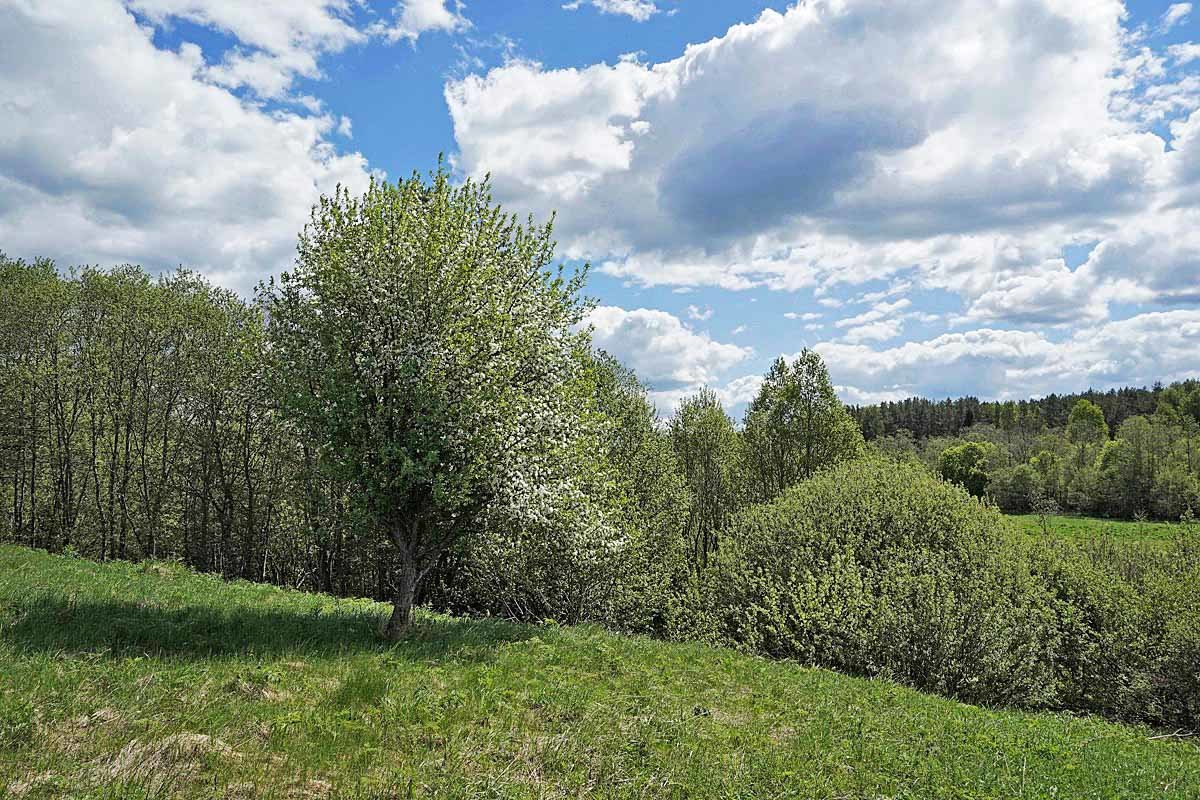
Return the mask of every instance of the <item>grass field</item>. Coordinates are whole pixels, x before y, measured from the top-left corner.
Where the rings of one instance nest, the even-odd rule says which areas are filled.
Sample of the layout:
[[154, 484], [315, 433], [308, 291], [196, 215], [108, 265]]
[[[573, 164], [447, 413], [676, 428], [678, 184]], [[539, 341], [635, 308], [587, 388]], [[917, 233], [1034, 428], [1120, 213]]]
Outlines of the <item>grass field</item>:
[[373, 632], [385, 608], [367, 601], [340, 600], [196, 575], [171, 565], [98, 564], [0, 546], [0, 794], [14, 797], [145, 798], [492, 797], [1115, 798], [1200, 796], [1200, 746], [1156, 731], [1061, 715], [987, 710], [873, 681], [708, 648], [617, 636], [592, 628], [537, 627], [423, 615], [418, 633], [396, 646], [380, 641]]
[[[1103, 519], [1090, 517], [1056, 515], [1048, 518], [1049, 531], [1052, 535], [1073, 540], [1084, 540], [1106, 537], [1114, 540], [1134, 542], [1145, 541], [1169, 541], [1182, 529], [1179, 523]], [[1042, 536], [1043, 530], [1037, 514], [1008, 515], [1019, 531]]]

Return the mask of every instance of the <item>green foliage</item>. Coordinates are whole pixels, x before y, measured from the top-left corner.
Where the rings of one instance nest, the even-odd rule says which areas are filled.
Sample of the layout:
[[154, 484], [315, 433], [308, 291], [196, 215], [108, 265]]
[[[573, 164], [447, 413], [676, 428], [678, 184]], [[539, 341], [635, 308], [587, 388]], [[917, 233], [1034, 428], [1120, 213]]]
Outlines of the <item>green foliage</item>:
[[1200, 510], [1200, 478], [1188, 471], [1184, 464], [1169, 464], [1156, 471], [1151, 492], [1150, 510], [1158, 519], [1178, 519], [1188, 512]]
[[[933, 470], [979, 494], [986, 478], [985, 493], [1007, 512], [1027, 513], [1039, 497], [1050, 499], [1069, 512], [1127, 518], [1146, 516], [1175, 521], [1188, 507], [1194, 507], [1200, 495], [1200, 427], [1189, 414], [1193, 384], [1184, 382], [1156, 390], [1160, 408], [1152, 415], [1124, 413], [1112, 440], [1100, 406], [1086, 398], [1077, 400], [1064, 428], [1046, 428], [1035, 402], [996, 406], [1001, 427], [981, 422], [955, 436], [936, 436], [910, 442], [906, 433], [881, 436], [870, 443], [877, 451], [897, 454], [914, 453]], [[987, 459], [981, 457], [980, 447], [988, 450]]]
[[[919, 693], [886, 681], [871, 681], [696, 645], [614, 636], [594, 627], [526, 626], [485, 619], [454, 619], [422, 612], [415, 630], [399, 644], [384, 642], [374, 632], [387, 606], [199, 576], [173, 568], [163, 572], [120, 563], [99, 564], [0, 546], [0, 697], [19, 698], [20, 731], [31, 738], [17, 749], [0, 749], [0, 793], [29, 799], [140, 797], [369, 800], [407, 796], [496, 797], [651, 797], [675, 792], [684, 797], [1131, 797], [1194, 798], [1200, 790], [1200, 754], [1192, 744], [1092, 718], [989, 710]], [[153, 628], [164, 646], [147, 650], [125, 638], [123, 630]], [[42, 625], [71, 607], [73, 615], [57, 625]]]
[[996, 453], [996, 448], [988, 443], [980, 442], [968, 442], [947, 448], [938, 458], [938, 472], [945, 480], [961, 485], [971, 494], [976, 497], [982, 497], [989, 481], [989, 466]]
[[1038, 492], [1042, 482], [1036, 469], [1030, 464], [1019, 464], [1013, 467], [997, 469], [987, 484], [987, 491], [990, 496], [1002, 510], [1008, 513], [1022, 514], [1031, 511], [1033, 504], [1033, 499]]
[[970, 498], [965, 491], [938, 480], [917, 466], [877, 461], [860, 461], [827, 470], [787, 492], [777, 501], [742, 512], [728, 531], [716, 568], [707, 576], [711, 593], [706, 599], [716, 610], [719, 639], [751, 650], [862, 674], [888, 676], [912, 685], [978, 701], [1039, 704], [1047, 701], [1047, 666], [1042, 652], [1050, 630], [1038, 588], [1010, 555], [999, 514]]
[[584, 275], [548, 272], [554, 248], [550, 225], [525, 227], [493, 205], [486, 182], [455, 185], [441, 168], [427, 181], [416, 175], [400, 184], [374, 183], [360, 199], [343, 189], [322, 200], [300, 239], [296, 267], [262, 289], [261, 297], [268, 314], [274, 373], [282, 410], [318, 448], [317, 462], [349, 484], [364, 527], [394, 548], [396, 613], [392, 633], [404, 628], [419, 581], [458, 540], [480, 528], [486, 515], [502, 515], [534, 525], [545, 525], [560, 501], [570, 505], [576, 490], [565, 467], [580, 429], [572, 388], [579, 376], [578, 352], [587, 346], [586, 334], [574, 331], [586, 309], [579, 296]]
[[816, 352], [806, 349], [790, 364], [781, 357], [772, 364], [757, 395], [748, 406], [744, 423], [746, 487], [749, 495], [759, 501], [768, 501], [796, 483], [824, 467], [857, 457], [865, 449], [862, 433], [837, 397], [822, 359]]
[[719, 547], [719, 534], [730, 516], [738, 509], [737, 470], [741, 452], [741, 443], [733, 424], [713, 389], [704, 388], [697, 395], [683, 399], [669, 423], [670, 438], [679, 467], [694, 499], [688, 523], [693, 563], [700, 567], [706, 566], [710, 556]]
[[572, 468], [580, 492], [572, 505], [560, 504], [559, 511], [542, 524], [498, 519], [466, 543], [452, 565], [441, 574], [442, 590], [432, 598], [439, 606], [458, 611], [494, 613], [529, 621], [551, 619], [565, 623], [601, 620], [615, 629], [661, 633], [670, 623], [677, 584], [686, 579], [687, 557], [683, 535], [691, 499], [668, 438], [659, 428], [653, 407], [633, 373], [608, 356], [587, 354], [582, 367], [587, 391], [577, 402], [588, 411], [582, 421], [588, 435], [579, 442]]
[[1109, 429], [1103, 413], [1099, 406], [1089, 400], [1083, 399], [1078, 401], [1072, 409], [1066, 425], [1066, 432], [1070, 441], [1078, 446], [1094, 447], [1108, 439]]
[[1046, 587], [1055, 619], [1056, 639], [1054, 657], [1058, 702], [1062, 707], [1166, 726], [1194, 727], [1200, 718], [1200, 682], [1196, 673], [1200, 620], [1200, 541], [1185, 532], [1163, 548], [1116, 548], [1103, 539], [1081, 547], [1045, 539], [1030, 546], [1034, 574]]
[[29, 544], [56, 549], [70, 547], [93, 557], [143, 558], [174, 553], [197, 567], [245, 577], [267, 578], [269, 561], [277, 579], [292, 582], [309, 571], [302, 558], [276, 559], [280, 551], [299, 555], [280, 530], [294, 522], [291, 483], [302, 475], [290, 442], [277, 438], [261, 376], [262, 326], [260, 314], [230, 294], [185, 271], [155, 279], [139, 268], [126, 266], [107, 271], [88, 268], [61, 277], [49, 262], [28, 263], [0, 260], [0, 470], [1, 535]]

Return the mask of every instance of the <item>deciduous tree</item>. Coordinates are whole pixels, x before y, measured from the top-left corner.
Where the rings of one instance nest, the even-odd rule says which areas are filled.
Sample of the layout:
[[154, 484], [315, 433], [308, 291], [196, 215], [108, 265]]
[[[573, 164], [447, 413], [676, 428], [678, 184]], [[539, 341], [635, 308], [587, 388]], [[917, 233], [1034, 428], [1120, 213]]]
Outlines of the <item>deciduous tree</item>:
[[587, 305], [579, 298], [585, 271], [549, 270], [554, 248], [550, 225], [523, 225], [492, 203], [487, 182], [455, 186], [441, 167], [426, 180], [417, 175], [397, 184], [373, 182], [361, 198], [342, 188], [320, 202], [300, 239], [296, 267], [262, 289], [281, 407], [317, 449], [322, 465], [350, 483], [362, 524], [391, 543], [392, 563], [380, 565], [394, 586], [394, 610], [385, 632], [394, 639], [408, 627], [417, 586], [443, 553], [493, 512], [534, 519], [542, 517], [571, 482], [558, 466], [576, 434], [578, 407], [568, 390], [580, 371], [579, 349], [587, 345], [587, 333], [577, 330]]

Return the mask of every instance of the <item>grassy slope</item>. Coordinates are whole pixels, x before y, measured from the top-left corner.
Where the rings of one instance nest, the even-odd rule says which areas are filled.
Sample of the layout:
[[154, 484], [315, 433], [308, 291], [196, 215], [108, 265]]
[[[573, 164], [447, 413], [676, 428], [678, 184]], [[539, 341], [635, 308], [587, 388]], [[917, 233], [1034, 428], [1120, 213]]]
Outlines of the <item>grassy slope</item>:
[[[1106, 537], [1117, 541], [1138, 542], [1162, 542], [1171, 540], [1179, 531], [1181, 527], [1178, 523], [1162, 522], [1144, 522], [1075, 516], [1051, 516], [1049, 520], [1049, 528], [1052, 535], [1068, 539], [1079, 540]], [[1008, 516], [1019, 530], [1025, 533], [1042, 535], [1042, 528], [1038, 516], [1034, 514]]]
[[594, 628], [534, 627], [424, 615], [419, 636], [392, 647], [372, 634], [383, 607], [194, 575], [166, 565], [97, 564], [0, 546], [0, 791], [27, 797], [297, 797], [526, 796], [964, 798], [977, 797], [1195, 797], [1200, 795], [1200, 748], [1189, 741], [1150, 738], [1152, 731], [1067, 716], [984, 710], [877, 682], [743, 656], [728, 651], [615, 636]]

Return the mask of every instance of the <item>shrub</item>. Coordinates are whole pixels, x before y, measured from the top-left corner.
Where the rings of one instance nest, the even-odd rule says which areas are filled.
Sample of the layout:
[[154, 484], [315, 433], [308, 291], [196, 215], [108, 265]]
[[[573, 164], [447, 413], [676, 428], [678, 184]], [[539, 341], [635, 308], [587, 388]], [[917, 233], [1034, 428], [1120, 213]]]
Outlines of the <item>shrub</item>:
[[734, 519], [714, 568], [706, 572], [704, 601], [714, 607], [715, 638], [747, 649], [860, 674], [889, 676], [910, 685], [980, 702], [1038, 705], [1053, 701], [1053, 687], [1047, 654], [1055, 631], [1044, 591], [1032, 579], [1026, 563], [1011, 541], [1000, 513], [916, 466], [888, 461], [861, 460], [829, 469], [788, 491], [775, 502], [750, 508]]
[[1149, 682], [1153, 690], [1153, 721], [1193, 729], [1200, 723], [1200, 533], [1194, 524], [1187, 527], [1192, 529], [1178, 538], [1164, 555], [1161, 569], [1154, 571], [1145, 582], [1144, 601], [1148, 619], [1146, 627], [1155, 637]]
[[1120, 575], [1120, 552], [1093, 547], [1090, 554], [1081, 546], [1054, 540], [1043, 540], [1029, 547], [1033, 572], [1046, 589], [1054, 624], [1054, 649], [1051, 664], [1058, 706], [1067, 709], [1099, 713], [1125, 719], [1145, 719], [1151, 690], [1146, 674], [1150, 655], [1144, 623], [1144, 603], [1132, 583]]
[[1030, 562], [1035, 576], [1046, 587], [1053, 614], [1055, 634], [1052, 661], [1058, 707], [1132, 721], [1165, 726], [1194, 728], [1200, 720], [1200, 544], [1194, 533], [1182, 535], [1166, 549], [1124, 546], [1105, 539], [1079, 544], [1050, 540], [1029, 544]]
[[997, 470], [992, 477], [988, 487], [989, 493], [1001, 509], [1008, 513], [1026, 513], [1031, 510], [1034, 496], [1041, 491], [1041, 479], [1035, 468], [1030, 464], [1019, 464], [1014, 467]]
[[996, 456], [996, 447], [990, 443], [970, 441], [946, 448], [939, 456], [937, 466], [939, 474], [946, 480], [961, 485], [976, 497], [982, 496], [989, 482], [988, 467], [990, 461]]
[[1152, 513], [1162, 519], [1177, 520], [1189, 509], [1195, 511], [1200, 510], [1200, 480], [1190, 473], [1185, 465], [1173, 464], [1162, 469], [1156, 476], [1150, 502]]

